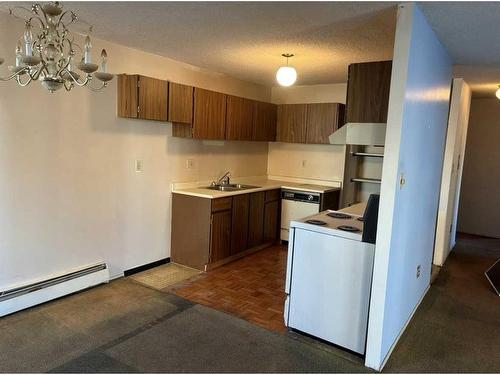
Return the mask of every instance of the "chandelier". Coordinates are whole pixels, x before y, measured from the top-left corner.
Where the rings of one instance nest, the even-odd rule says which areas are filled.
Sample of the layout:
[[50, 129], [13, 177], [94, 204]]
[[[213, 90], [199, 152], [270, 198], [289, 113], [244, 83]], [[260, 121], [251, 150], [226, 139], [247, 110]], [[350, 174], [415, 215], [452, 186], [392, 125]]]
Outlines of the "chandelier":
[[[0, 77], [0, 81], [15, 80], [19, 85], [24, 87], [37, 80], [50, 92], [55, 92], [63, 87], [68, 91], [77, 86], [85, 86], [94, 91], [98, 91], [106, 87], [108, 82], [113, 79], [113, 75], [107, 72], [107, 55], [104, 48], [101, 53], [101, 70], [98, 65], [92, 62], [92, 46], [90, 36], [92, 26], [78, 19], [77, 15], [72, 11], [63, 11], [62, 5], [57, 2], [42, 4], [33, 4], [31, 10], [23, 7], [15, 7], [9, 10], [10, 15], [20, 18], [15, 12], [25, 11], [29, 12], [29, 17], [25, 18], [25, 28], [23, 38], [19, 40], [15, 50], [15, 66], [9, 66], [10, 76]], [[77, 21], [85, 23], [88, 28], [88, 32], [85, 39], [83, 49], [76, 43], [73, 35], [68, 27]], [[100, 82], [99, 86], [91, 85], [94, 76]], [[82, 60], [76, 62], [77, 51]], [[0, 57], [0, 66], [5, 60]], [[34, 27], [38, 27], [35, 32]], [[80, 72], [76, 71], [75, 66]]]

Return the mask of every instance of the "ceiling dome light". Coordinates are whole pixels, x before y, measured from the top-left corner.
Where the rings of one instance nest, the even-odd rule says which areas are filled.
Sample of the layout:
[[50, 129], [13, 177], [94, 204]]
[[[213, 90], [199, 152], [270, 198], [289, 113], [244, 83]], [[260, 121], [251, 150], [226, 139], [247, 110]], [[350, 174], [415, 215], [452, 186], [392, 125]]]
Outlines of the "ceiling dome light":
[[276, 74], [276, 78], [279, 84], [286, 87], [290, 86], [294, 84], [297, 78], [297, 73], [295, 69], [295, 68], [288, 66], [288, 60], [289, 58], [295, 56], [292, 54], [282, 54], [282, 56], [286, 58], [287, 62], [286, 66], [280, 67], [278, 70]]
[[500, 99], [500, 84], [499, 87], [496, 91], [495, 94], [498, 99]]

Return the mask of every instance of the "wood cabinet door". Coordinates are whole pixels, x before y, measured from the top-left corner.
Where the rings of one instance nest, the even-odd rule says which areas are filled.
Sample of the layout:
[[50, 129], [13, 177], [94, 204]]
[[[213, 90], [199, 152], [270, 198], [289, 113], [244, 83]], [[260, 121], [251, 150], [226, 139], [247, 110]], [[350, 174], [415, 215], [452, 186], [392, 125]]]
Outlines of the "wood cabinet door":
[[211, 91], [198, 88], [194, 88], [194, 122], [193, 137], [199, 139], [206, 139], [225, 140], [226, 99], [226, 95]]
[[118, 117], [133, 118], [138, 118], [138, 75], [131, 75], [121, 74], [118, 75], [117, 92], [117, 113]]
[[139, 118], [148, 120], [167, 121], [168, 88], [168, 83], [169, 82], [149, 77], [141, 76], [139, 78]]
[[281, 142], [298, 143], [305, 143], [306, 139], [307, 104], [286, 104], [284, 105], [278, 105], [277, 118], [277, 141]]
[[279, 199], [274, 201], [268, 202], [265, 203], [264, 216], [264, 241], [273, 241], [278, 238], [279, 224]]
[[271, 142], [276, 141], [277, 113], [277, 106], [273, 104], [264, 102], [254, 101], [253, 126], [253, 131], [252, 140], [257, 141], [269, 141]]
[[192, 124], [193, 114], [193, 95], [194, 90], [193, 87], [172, 82], [169, 82], [169, 93], [168, 119], [169, 122], [181, 124]]
[[257, 246], [263, 243], [264, 237], [264, 212], [265, 196], [265, 192], [258, 192], [254, 193], [251, 193], [249, 199], [249, 213], [248, 246], [250, 248]]
[[231, 211], [220, 211], [212, 214], [211, 227], [211, 235], [210, 258], [210, 263], [214, 263], [223, 259], [231, 255]]
[[374, 62], [353, 64], [349, 65], [348, 74], [348, 81], [346, 111], [346, 122], [357, 123], [387, 123], [387, 118], [389, 95], [391, 77], [392, 61], [383, 61], [379, 62]]
[[252, 140], [253, 124], [253, 101], [251, 100], [234, 96], [227, 96], [226, 123], [226, 139], [231, 140]]
[[249, 216], [249, 194], [233, 195], [232, 212], [232, 220], [231, 243], [231, 255], [233, 255], [248, 249], [248, 238]]
[[337, 103], [318, 103], [316, 104], [308, 104], [307, 113], [307, 130], [306, 143], [315, 144], [329, 144], [329, 135], [330, 135], [339, 128], [339, 123], [343, 117], [343, 113], [344, 105]]

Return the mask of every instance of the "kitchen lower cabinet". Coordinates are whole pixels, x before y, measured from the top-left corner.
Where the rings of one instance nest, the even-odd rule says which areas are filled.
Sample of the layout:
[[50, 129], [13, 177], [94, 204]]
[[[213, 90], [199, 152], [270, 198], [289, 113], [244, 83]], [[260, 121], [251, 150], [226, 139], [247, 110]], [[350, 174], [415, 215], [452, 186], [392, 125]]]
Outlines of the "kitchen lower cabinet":
[[264, 212], [264, 241], [277, 240], [278, 238], [280, 212], [279, 211], [279, 206], [280, 202], [278, 199], [274, 201], [268, 202], [265, 203]]
[[234, 229], [231, 234], [231, 255], [237, 254], [247, 249], [248, 247], [248, 234], [249, 212], [249, 194], [233, 195], [232, 212], [232, 228]]
[[214, 268], [268, 246], [274, 244], [277, 240], [280, 212], [280, 189], [251, 193], [243, 193], [227, 197], [212, 199], [199, 197], [176, 193], [172, 193], [171, 261], [204, 271]]
[[210, 255], [209, 257], [210, 263], [218, 262], [230, 256], [231, 254], [231, 210], [212, 213], [211, 222], [211, 232]]
[[248, 243], [249, 247], [257, 246], [261, 244], [264, 240], [264, 220], [265, 198], [265, 192], [250, 193], [249, 224], [249, 228]]

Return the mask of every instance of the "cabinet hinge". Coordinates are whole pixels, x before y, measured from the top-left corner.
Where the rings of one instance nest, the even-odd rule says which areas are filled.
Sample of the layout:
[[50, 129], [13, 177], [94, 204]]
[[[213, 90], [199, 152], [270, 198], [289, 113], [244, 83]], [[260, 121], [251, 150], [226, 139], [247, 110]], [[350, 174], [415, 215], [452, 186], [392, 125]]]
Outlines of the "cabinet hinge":
[[140, 108], [141, 107], [137, 106], [137, 114], [141, 113], [140, 112]]
[[137, 88], [140, 88], [140, 80], [138, 80], [137, 83]]

